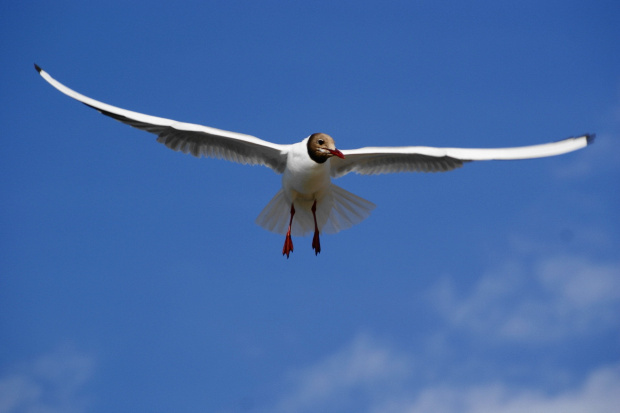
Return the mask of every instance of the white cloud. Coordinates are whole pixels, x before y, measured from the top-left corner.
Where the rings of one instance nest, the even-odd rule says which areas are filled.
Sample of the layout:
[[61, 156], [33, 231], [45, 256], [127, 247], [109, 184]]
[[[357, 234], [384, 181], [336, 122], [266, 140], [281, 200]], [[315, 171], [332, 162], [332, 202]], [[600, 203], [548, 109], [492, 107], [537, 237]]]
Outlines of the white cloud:
[[505, 382], [499, 376], [480, 383], [470, 382], [444, 384], [437, 380], [428, 382], [419, 380], [417, 366], [423, 364], [424, 354], [409, 355], [395, 350], [366, 336], [359, 336], [351, 344], [304, 369], [293, 373], [293, 385], [275, 406], [264, 410], [289, 413], [312, 412], [401, 413], [561, 413], [615, 413], [620, 403], [620, 365], [616, 364], [596, 368], [558, 390], [550, 391], [534, 386], [528, 387], [524, 385], [514, 386]]
[[469, 294], [457, 294], [451, 280], [445, 278], [431, 295], [433, 304], [446, 318], [451, 326], [504, 339], [544, 341], [595, 332], [617, 325], [620, 319], [620, 262], [599, 263], [585, 257], [563, 256], [558, 255], [540, 259], [534, 264], [511, 262], [496, 270], [483, 275]]
[[87, 411], [87, 400], [83, 394], [83, 389], [92, 376], [94, 365], [93, 358], [68, 349], [63, 349], [41, 357], [31, 362], [16, 367], [10, 372], [0, 378], [0, 413], [77, 413]]
[[291, 373], [288, 381], [292, 384], [292, 388], [288, 395], [284, 396], [273, 411], [290, 413], [297, 412], [305, 412], [328, 411], [336, 405], [345, 405], [356, 402], [353, 399], [359, 390], [363, 390], [366, 397], [376, 398], [388, 391], [393, 380], [403, 379], [410, 369], [409, 360], [390, 351], [387, 347], [379, 345], [376, 341], [365, 335], [360, 335], [349, 345], [342, 350], [305, 369]]
[[554, 394], [549, 394], [536, 389], [514, 389], [500, 382], [482, 385], [457, 387], [453, 386], [441, 386], [422, 388], [413, 399], [388, 400], [382, 405], [375, 406], [368, 412], [377, 413], [415, 413], [419, 412], [430, 413], [541, 413], [615, 413], [620, 405], [620, 365], [605, 367], [592, 371], [581, 384], [573, 388], [568, 388]]

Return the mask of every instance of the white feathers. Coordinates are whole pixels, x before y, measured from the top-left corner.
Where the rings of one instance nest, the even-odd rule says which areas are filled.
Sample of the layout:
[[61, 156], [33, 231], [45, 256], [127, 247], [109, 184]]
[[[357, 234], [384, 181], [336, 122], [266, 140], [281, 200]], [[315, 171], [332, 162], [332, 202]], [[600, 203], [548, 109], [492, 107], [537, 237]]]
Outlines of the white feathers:
[[593, 140], [595, 135], [587, 134], [582, 136], [545, 144], [510, 148], [491, 148], [487, 149], [463, 148], [441, 148], [416, 146], [402, 147], [369, 147], [351, 150], [343, 150], [344, 159], [332, 158], [331, 177], [340, 177], [350, 172], [355, 172], [361, 174], [376, 174], [406, 172], [440, 172], [449, 171], [462, 166], [465, 162], [489, 160], [512, 160], [536, 158], [554, 156], [574, 151], [589, 145]]
[[322, 231], [329, 234], [345, 230], [354, 225], [356, 225], [370, 216], [371, 211], [375, 209], [376, 205], [332, 183], [331, 188], [332, 202], [333, 200], [332, 208], [326, 223]]
[[[322, 199], [317, 202], [317, 223], [322, 233], [333, 234], [357, 224], [369, 217], [376, 205], [334, 184], [330, 184], [330, 188]], [[281, 189], [272, 199], [259, 215], [255, 221], [258, 225], [271, 232], [282, 234], [287, 232], [290, 216], [291, 204]], [[314, 220], [311, 211], [313, 201], [297, 199], [295, 203], [295, 213], [291, 230], [292, 236], [302, 236], [314, 232]]]
[[113, 106], [85, 96], [67, 87], [54, 79], [47, 73], [35, 65], [41, 76], [56, 89], [70, 97], [81, 102], [105, 115], [136, 128], [158, 135], [157, 140], [173, 150], [191, 154], [198, 157], [205, 156], [225, 159], [231, 161], [246, 164], [267, 166], [279, 173], [283, 172], [286, 166], [286, 156], [290, 145], [281, 145], [268, 142], [252, 136], [218, 129], [201, 125], [179, 122], [169, 119], [142, 114]]

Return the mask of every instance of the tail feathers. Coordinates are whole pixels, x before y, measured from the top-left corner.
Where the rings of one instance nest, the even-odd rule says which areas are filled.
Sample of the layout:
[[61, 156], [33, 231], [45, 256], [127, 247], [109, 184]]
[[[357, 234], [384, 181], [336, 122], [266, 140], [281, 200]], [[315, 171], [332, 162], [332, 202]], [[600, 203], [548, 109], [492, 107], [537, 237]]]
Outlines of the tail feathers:
[[321, 230], [325, 233], [336, 233], [342, 230], [348, 229], [354, 225], [358, 224], [370, 216], [371, 211], [375, 209], [376, 205], [338, 186], [331, 184], [333, 200], [333, 204], [327, 221], [325, 225]]
[[271, 232], [282, 234], [286, 234], [288, 225], [288, 220], [290, 217], [290, 210], [291, 206], [289, 202], [286, 198], [282, 189], [280, 189], [277, 193], [265, 207], [256, 219], [255, 221], [258, 225]]
[[[331, 190], [321, 199], [317, 203], [317, 223], [321, 233], [336, 233], [359, 223], [368, 217], [376, 205], [335, 185], [331, 184]], [[281, 189], [257, 217], [256, 223], [268, 231], [285, 234], [288, 228], [291, 204]], [[295, 203], [295, 212], [291, 233], [295, 236], [302, 236], [314, 231], [314, 220], [311, 210], [313, 201], [298, 200]]]

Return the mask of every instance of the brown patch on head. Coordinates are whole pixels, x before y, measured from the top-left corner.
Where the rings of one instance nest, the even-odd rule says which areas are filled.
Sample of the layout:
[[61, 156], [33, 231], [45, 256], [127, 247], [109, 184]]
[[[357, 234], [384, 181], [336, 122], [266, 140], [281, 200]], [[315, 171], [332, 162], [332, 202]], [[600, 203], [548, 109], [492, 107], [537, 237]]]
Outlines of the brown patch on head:
[[322, 164], [323, 163], [333, 156], [345, 157], [336, 148], [333, 138], [325, 133], [314, 133], [309, 138], [307, 144], [308, 153], [311, 159], [318, 163]]

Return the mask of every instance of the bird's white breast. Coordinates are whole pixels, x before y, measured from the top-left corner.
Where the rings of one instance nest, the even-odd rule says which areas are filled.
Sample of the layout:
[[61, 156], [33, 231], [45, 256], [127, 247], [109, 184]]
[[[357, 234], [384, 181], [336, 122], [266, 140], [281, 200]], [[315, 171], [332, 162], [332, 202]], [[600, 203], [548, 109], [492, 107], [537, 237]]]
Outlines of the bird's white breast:
[[288, 154], [286, 168], [283, 175], [282, 184], [284, 191], [291, 201], [300, 198], [309, 200], [322, 198], [323, 193], [330, 188], [330, 160], [320, 164], [314, 161], [309, 157], [307, 149], [307, 138], [301, 142], [293, 145]]

